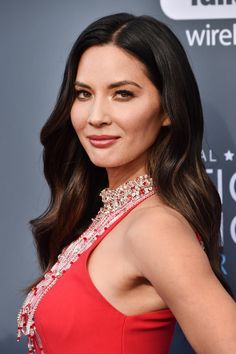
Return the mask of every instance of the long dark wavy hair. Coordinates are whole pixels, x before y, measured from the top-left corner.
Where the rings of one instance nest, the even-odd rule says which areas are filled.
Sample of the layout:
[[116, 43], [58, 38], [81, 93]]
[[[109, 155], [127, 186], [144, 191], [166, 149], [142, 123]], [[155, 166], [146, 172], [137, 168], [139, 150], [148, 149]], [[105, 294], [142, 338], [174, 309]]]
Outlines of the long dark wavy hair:
[[62, 249], [78, 237], [88, 226], [92, 218], [98, 211], [101, 205], [99, 193], [108, 183], [106, 170], [92, 164], [81, 144], [71, 123], [70, 113], [75, 97], [74, 83], [80, 58], [87, 48], [97, 45], [112, 44], [128, 52], [145, 65], [147, 75], [159, 92], [163, 109], [171, 119], [171, 125], [162, 127], [156, 140], [150, 149], [147, 164], [147, 171], [154, 180], [155, 185], [158, 186], [158, 194], [165, 204], [175, 209], [183, 215], [204, 241], [206, 253], [215, 274], [227, 291], [232, 294], [220, 271], [220, 255], [219, 236], [221, 213], [221, 202], [215, 187], [206, 173], [201, 157], [203, 130], [203, 112], [197, 83], [183, 47], [178, 39], [167, 25], [148, 15], [137, 16], [127, 13], [119, 13], [106, 16], [94, 21], [81, 33], [75, 42], [68, 57], [62, 83], [54, 109], [41, 131], [40, 140], [43, 146], [44, 173], [51, 192], [49, 206], [38, 218], [29, 221], [35, 240], [42, 272], [46, 272], [55, 262]]

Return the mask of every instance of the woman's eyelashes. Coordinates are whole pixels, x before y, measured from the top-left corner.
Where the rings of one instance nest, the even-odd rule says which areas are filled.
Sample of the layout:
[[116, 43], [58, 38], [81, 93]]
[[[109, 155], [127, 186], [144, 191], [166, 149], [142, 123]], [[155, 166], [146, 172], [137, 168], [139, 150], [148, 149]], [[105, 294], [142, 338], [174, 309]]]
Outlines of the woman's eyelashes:
[[[78, 99], [82, 100], [86, 100], [84, 99], [89, 98], [90, 93], [88, 91], [82, 90], [75, 90], [75, 95]], [[85, 96], [85, 97], [81, 96], [81, 94], [85, 94]], [[87, 95], [88, 93], [88, 96], [86, 96]]]
[[[128, 90], [119, 90], [115, 92], [115, 96], [119, 96], [123, 101], [135, 96], [134, 93]], [[75, 94], [77, 98], [78, 99], [82, 101], [83, 101], [90, 98], [91, 95], [90, 92], [89, 92], [85, 90], [75, 90]]]

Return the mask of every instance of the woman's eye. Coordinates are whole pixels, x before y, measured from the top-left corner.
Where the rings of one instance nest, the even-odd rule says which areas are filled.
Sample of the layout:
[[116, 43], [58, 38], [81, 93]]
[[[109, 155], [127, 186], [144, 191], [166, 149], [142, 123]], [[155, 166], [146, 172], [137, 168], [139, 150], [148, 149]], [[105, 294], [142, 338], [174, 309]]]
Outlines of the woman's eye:
[[[82, 90], [76, 90], [75, 93], [77, 98], [82, 99], [82, 100], [88, 98], [90, 94], [88, 91]], [[81, 95], [82, 93], [82, 97]]]
[[[76, 97], [80, 100], [85, 100], [89, 98], [91, 94], [88, 91], [84, 90], [76, 90], [75, 93]], [[124, 99], [131, 97], [134, 97], [134, 95], [131, 91], [125, 90], [119, 90], [115, 92], [115, 94], [120, 96], [123, 100]]]
[[120, 90], [115, 92], [117, 93], [115, 94], [119, 94], [121, 97], [125, 98], [129, 97], [133, 97], [134, 95], [131, 91], [125, 90]]

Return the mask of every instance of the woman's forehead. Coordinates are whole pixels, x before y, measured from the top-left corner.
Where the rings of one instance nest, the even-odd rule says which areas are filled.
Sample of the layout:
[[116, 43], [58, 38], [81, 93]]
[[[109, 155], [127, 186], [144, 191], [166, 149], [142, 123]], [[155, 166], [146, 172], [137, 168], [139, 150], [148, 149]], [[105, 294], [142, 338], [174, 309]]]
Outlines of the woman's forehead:
[[124, 50], [114, 45], [108, 44], [110, 45], [99, 46], [95, 46], [91, 47], [84, 52], [80, 59], [77, 70], [76, 81], [89, 83], [87, 81], [93, 82], [98, 80], [101, 82], [106, 81], [108, 86], [118, 81], [135, 81], [140, 87], [147, 79], [146, 72], [144, 64], [136, 58]]

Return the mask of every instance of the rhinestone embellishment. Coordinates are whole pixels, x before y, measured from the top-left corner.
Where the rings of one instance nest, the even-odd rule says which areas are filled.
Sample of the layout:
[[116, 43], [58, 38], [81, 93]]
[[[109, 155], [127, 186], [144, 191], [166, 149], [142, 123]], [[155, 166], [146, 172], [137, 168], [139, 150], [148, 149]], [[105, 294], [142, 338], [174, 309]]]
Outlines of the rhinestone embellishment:
[[103, 189], [100, 193], [106, 214], [113, 210], [116, 210], [124, 205], [128, 202], [134, 199], [134, 200], [139, 198], [143, 195], [152, 190], [153, 186], [152, 179], [148, 175], [140, 176], [135, 179], [136, 180], [131, 180], [114, 189], [107, 188]]
[[18, 324], [17, 339], [19, 341], [22, 334], [28, 335], [28, 353], [35, 353], [35, 343], [37, 343], [41, 354], [44, 354], [41, 340], [37, 332], [34, 320], [34, 315], [40, 301], [52, 287], [81, 255], [85, 251], [118, 219], [124, 214], [142, 201], [155, 193], [154, 191], [152, 178], [147, 175], [143, 175], [124, 183], [115, 189], [107, 188], [103, 189], [99, 194], [102, 199], [103, 205], [99, 210], [95, 218], [92, 219], [89, 227], [74, 241], [64, 248], [59, 256], [57, 261], [49, 271], [45, 274], [43, 279], [29, 292], [19, 312], [17, 319]]

